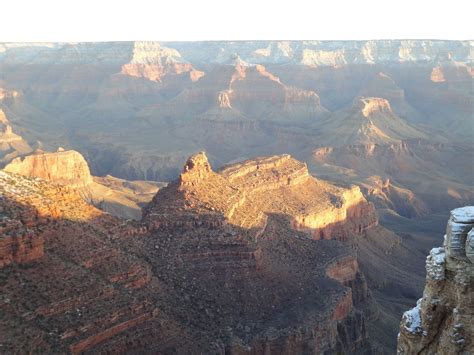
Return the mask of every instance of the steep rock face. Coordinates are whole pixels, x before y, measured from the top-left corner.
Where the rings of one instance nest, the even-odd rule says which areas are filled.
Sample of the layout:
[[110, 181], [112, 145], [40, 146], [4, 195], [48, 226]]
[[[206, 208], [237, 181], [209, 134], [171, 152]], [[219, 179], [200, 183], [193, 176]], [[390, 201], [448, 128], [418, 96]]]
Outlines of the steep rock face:
[[[456, 60], [468, 61], [470, 41], [459, 42], [423, 40], [371, 40], [369, 41], [272, 41], [214, 42], [173, 42], [166, 44], [172, 47], [178, 49], [181, 54], [190, 61], [197, 63], [203, 63], [210, 60], [215, 63], [221, 63], [238, 51], [242, 59], [251, 63], [276, 64], [305, 64], [315, 66], [338, 66], [346, 64], [362, 64], [403, 63], [424, 62], [436, 59], [441, 55], [451, 54]], [[206, 56], [202, 51], [204, 45], [207, 50]]]
[[211, 167], [208, 161], [207, 157], [204, 152], [201, 152], [195, 155], [194, 155], [188, 159], [184, 167], [183, 172], [180, 176], [180, 183], [183, 185], [196, 183], [205, 178], [209, 176], [212, 171]]
[[379, 176], [371, 176], [363, 181], [361, 184], [361, 190], [368, 200], [374, 203], [376, 208], [388, 208], [398, 213], [399, 215], [410, 218], [415, 217], [419, 217], [427, 214], [429, 210], [428, 206], [416, 196], [411, 190], [400, 187], [393, 183], [388, 178], [384, 180]]
[[378, 72], [372, 76], [371, 80], [366, 83], [359, 92], [359, 95], [365, 97], [378, 97], [387, 99], [391, 107], [396, 114], [397, 115], [412, 122], [419, 122], [422, 118], [422, 114], [419, 112], [411, 105], [407, 101], [405, 92], [394, 80], [391, 76], [384, 72]]
[[121, 69], [121, 74], [160, 82], [165, 76], [185, 73], [189, 73], [189, 78], [193, 81], [197, 80], [205, 74], [194, 69], [191, 64], [184, 61], [178, 51], [171, 48], [163, 47], [157, 42], [134, 42], [133, 47], [132, 57], [129, 63], [123, 65]]
[[473, 339], [474, 335], [474, 307], [472, 296], [474, 289], [473, 243], [474, 235], [474, 206], [468, 206], [451, 211], [451, 215], [442, 247], [432, 249], [426, 261], [427, 276], [423, 296], [417, 303], [416, 307], [404, 313], [400, 326], [400, 332], [398, 340], [398, 354], [472, 353], [474, 349]]
[[[411, 216], [450, 209], [470, 203], [474, 195], [469, 187], [472, 183], [472, 165], [467, 161], [470, 159], [469, 148], [448, 143], [442, 144], [423, 139], [416, 139], [384, 144], [375, 143], [347, 145], [338, 147], [323, 147], [313, 150], [313, 158], [316, 163], [315, 173], [323, 174], [320, 170], [330, 172], [329, 176], [336, 170], [334, 180], [340, 176], [340, 167], [344, 168], [346, 172], [351, 174], [355, 171], [360, 176], [356, 180], [346, 177], [341, 178], [359, 186], [368, 194], [370, 199], [379, 204], [391, 200], [393, 206], [400, 210], [402, 215]], [[384, 187], [382, 182], [368, 177], [374, 175], [390, 177], [390, 186]], [[461, 179], [452, 179], [452, 171], [461, 171]], [[436, 171], [436, 174], [424, 178], [426, 171]]]
[[3, 169], [6, 171], [16, 173], [21, 175], [38, 177], [61, 184], [76, 187], [85, 186], [93, 181], [87, 163], [81, 154], [75, 151], [65, 151], [60, 149], [54, 153], [45, 153], [41, 152], [22, 158], [18, 158], [14, 160]]
[[215, 67], [197, 82], [187, 88], [174, 98], [162, 104], [150, 106], [141, 112], [139, 116], [151, 120], [160, 120], [166, 117], [178, 114], [180, 119], [186, 118], [186, 122], [193, 122], [198, 115], [199, 120], [227, 121], [285, 121], [290, 117], [295, 122], [310, 122], [328, 112], [321, 104], [319, 97], [316, 92], [285, 85], [281, 80], [261, 65], [251, 65], [242, 61], [237, 58], [229, 64], [219, 65]]
[[240, 74], [234, 78], [231, 82], [230, 88], [232, 93], [231, 100], [235, 102], [234, 106], [248, 117], [254, 117], [258, 119], [271, 119], [280, 120], [286, 115], [297, 121], [315, 119], [328, 111], [321, 105], [319, 97], [314, 91], [302, 90], [298, 88], [285, 86], [278, 77], [267, 71], [265, 67], [261, 65], [254, 66], [245, 66], [243, 70], [235, 72]]
[[454, 60], [468, 62], [469, 58], [470, 41], [397, 40], [372, 40], [368, 41], [240, 41], [226, 42], [222, 41], [190, 42], [125, 42], [93, 43], [0, 43], [0, 60], [7, 62], [38, 63], [45, 63], [59, 57], [59, 63], [89, 63], [94, 60], [101, 60], [107, 63], [126, 63], [133, 55], [143, 59], [141, 54], [166, 49], [172, 56], [177, 52], [188, 61], [195, 63], [224, 63], [238, 52], [243, 60], [251, 63], [276, 64], [306, 64], [316, 66], [332, 66], [344, 64], [357, 64], [408, 63], [425, 62], [450, 55]]
[[18, 264], [31, 262], [42, 258], [44, 254], [45, 225], [52, 219], [68, 216], [72, 218], [88, 218], [98, 215], [98, 211], [84, 203], [78, 194], [66, 187], [55, 186], [51, 187], [39, 179], [28, 179], [0, 170], [1, 203], [0, 208], [0, 267], [4, 267], [9, 264], [14, 263]]
[[74, 150], [65, 151], [60, 147], [56, 153], [48, 153], [40, 152], [20, 158], [15, 159], [4, 168], [5, 171], [19, 174], [25, 176], [41, 178], [55, 183], [73, 188], [81, 195], [84, 200], [93, 204], [101, 209], [114, 215], [126, 218], [139, 219], [141, 215], [141, 205], [146, 204], [154, 196], [160, 184], [156, 182], [135, 181], [129, 182], [109, 176], [98, 178], [91, 175], [88, 164], [81, 154]]
[[[212, 170], [204, 153], [200, 153], [189, 158], [179, 180], [179, 189], [186, 192], [186, 201], [178, 202], [206, 209], [213, 208], [222, 213], [232, 223], [240, 227], [251, 228], [265, 225], [266, 214], [283, 213], [290, 217], [292, 226], [298, 230], [311, 232], [315, 239], [320, 239], [338, 237], [342, 238], [349, 233], [358, 233], [377, 224], [377, 219], [373, 206], [365, 200], [359, 188], [355, 186], [350, 189], [337, 188], [321, 180], [317, 180], [309, 175], [306, 165], [286, 155], [250, 160], [225, 167], [216, 173]], [[166, 210], [172, 206], [163, 206], [157, 196], [156, 203], [149, 206], [144, 212], [145, 219], [149, 214], [156, 216], [155, 209]], [[270, 196], [273, 201], [270, 205], [265, 202]], [[319, 197], [316, 201], [311, 199], [311, 195]], [[158, 221], [154, 216], [153, 221]]]
[[[2, 352], [23, 352], [33, 348], [41, 352], [65, 352], [78, 353], [89, 350], [94, 346], [128, 330], [136, 328], [146, 322], [152, 322], [159, 315], [149, 294], [157, 292], [150, 268], [145, 262], [124, 253], [111, 242], [111, 237], [127, 233], [128, 229], [117, 220], [84, 202], [74, 189], [49, 183], [39, 178], [29, 178], [0, 170], [0, 271], [2, 292], [0, 306], [2, 314], [0, 322]], [[148, 287], [152, 288], [148, 295], [141, 290]], [[125, 295], [133, 291], [136, 298]]]

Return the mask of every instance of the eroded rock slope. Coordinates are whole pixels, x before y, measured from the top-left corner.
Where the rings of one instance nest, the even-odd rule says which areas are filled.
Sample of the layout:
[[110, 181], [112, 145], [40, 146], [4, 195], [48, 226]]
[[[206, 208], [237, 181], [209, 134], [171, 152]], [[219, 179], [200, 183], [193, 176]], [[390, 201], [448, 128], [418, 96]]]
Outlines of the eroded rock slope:
[[343, 189], [310, 177], [304, 164], [288, 156], [261, 158], [227, 167], [217, 172], [213, 171], [203, 152], [188, 159], [180, 179], [161, 190], [146, 209], [141, 222], [123, 222], [85, 203], [74, 189], [52, 184], [38, 178], [29, 178], [3, 171], [0, 175], [2, 229], [0, 284], [1, 290], [0, 343], [4, 351], [70, 352], [74, 353], [144, 351], [165, 353], [226, 352], [235, 354], [273, 352], [285, 353], [364, 352], [369, 350], [364, 310], [369, 296], [364, 276], [360, 271], [351, 238], [378, 223], [373, 208], [362, 196], [358, 189]]

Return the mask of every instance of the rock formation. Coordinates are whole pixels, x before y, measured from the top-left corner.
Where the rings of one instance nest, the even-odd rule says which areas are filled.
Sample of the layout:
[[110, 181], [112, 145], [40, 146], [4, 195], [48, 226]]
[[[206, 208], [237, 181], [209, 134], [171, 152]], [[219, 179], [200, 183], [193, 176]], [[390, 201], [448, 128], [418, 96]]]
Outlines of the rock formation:
[[0, 330], [5, 336], [0, 342], [5, 352], [26, 351], [32, 347], [43, 352], [68, 351], [72, 353], [137, 351], [160, 352], [226, 352], [230, 353], [276, 351], [287, 353], [307, 351], [315, 353], [335, 351], [345, 352], [370, 350], [363, 308], [368, 298], [367, 287], [350, 244], [341, 242], [359, 231], [348, 227], [366, 220], [376, 222], [373, 209], [353, 215], [339, 213], [338, 222], [346, 233], [313, 238], [310, 225], [302, 229], [294, 227], [295, 217], [309, 213], [316, 218], [318, 206], [348, 211], [352, 205], [370, 206], [355, 189], [346, 190], [312, 178], [304, 165], [287, 155], [256, 159], [229, 166], [217, 172], [213, 171], [204, 152], [187, 159], [180, 178], [161, 190], [146, 209], [142, 222], [122, 222], [86, 204], [73, 188], [51, 184], [39, 178], [29, 178], [4, 171], [0, 171], [1, 219], [0, 259], [2, 282]]
[[[272, 255], [270, 241], [266, 254], [253, 244], [252, 235], [297, 235], [312, 239], [310, 246], [331, 243], [351, 244], [358, 254], [357, 266], [363, 269], [373, 296], [379, 303], [368, 317], [370, 337], [379, 341], [379, 352], [392, 350], [400, 311], [420, 293], [418, 278], [423, 270], [421, 251], [433, 247], [427, 235], [435, 231], [445, 211], [474, 202], [472, 159], [472, 41], [388, 40], [380, 41], [278, 41], [188, 42], [0, 43], [0, 107], [9, 119], [0, 129], [7, 144], [0, 143], [0, 165], [27, 154], [14, 147], [19, 136], [48, 152], [62, 146], [84, 153], [93, 176], [85, 187], [74, 187], [84, 199], [113, 214], [140, 219], [140, 208], [156, 193], [156, 181], [173, 181], [183, 173], [184, 184], [173, 183], [163, 195], [172, 202], [167, 210], [158, 202], [146, 210], [157, 210], [158, 216], [146, 215], [146, 222], [127, 228], [118, 244], [128, 243], [129, 251], [162, 262], [165, 249], [179, 263], [207, 268], [219, 259], [225, 266], [246, 265], [240, 269], [261, 270], [262, 255]], [[67, 339], [105, 351], [126, 349], [127, 337], [134, 338], [158, 322], [147, 309], [108, 325]], [[256, 156], [276, 156], [289, 153], [309, 166], [279, 157], [270, 159], [270, 164], [279, 163], [280, 176], [262, 163], [249, 162], [249, 171], [240, 178], [219, 167]], [[182, 172], [182, 164], [191, 153], [205, 150], [216, 171], [204, 170], [195, 175]], [[200, 228], [210, 241], [203, 253], [183, 251], [184, 256], [178, 255], [182, 235], [169, 232], [178, 223], [185, 229], [183, 247], [196, 245], [193, 230]], [[2, 270], [14, 270], [34, 240], [27, 238], [6, 248], [19, 250]], [[223, 342], [236, 350], [251, 342], [250, 334], [233, 329]], [[208, 228], [220, 236], [251, 229], [250, 243], [232, 238], [215, 241]], [[166, 334], [193, 342], [194, 338], [177, 331], [190, 328], [177, 321]], [[166, 287], [177, 290], [177, 275], [164, 273], [165, 262], [155, 267], [159, 275], [166, 274]], [[209, 191], [217, 196], [218, 206], [207, 200], [202, 192], [207, 180], [222, 188], [222, 192], [209, 184]], [[287, 265], [291, 256], [281, 251], [280, 269], [292, 273], [299, 268]], [[377, 226], [373, 207], [359, 198], [361, 193], [377, 207], [382, 226]], [[354, 292], [351, 281], [343, 281], [355, 299], [364, 294], [363, 287]], [[274, 293], [279, 300], [298, 294], [296, 283], [290, 292]], [[349, 297], [347, 292], [336, 314], [346, 314]], [[337, 275], [351, 275], [351, 261], [346, 261]], [[280, 244], [303, 248], [302, 244], [283, 238]], [[34, 259], [41, 263], [49, 258], [47, 242], [42, 249], [47, 258]], [[159, 244], [141, 237], [152, 234], [160, 240]], [[184, 313], [175, 315], [199, 328]], [[137, 277], [136, 285], [147, 279], [148, 271]], [[120, 334], [121, 324], [136, 325]], [[268, 188], [259, 183], [259, 173], [265, 177]], [[339, 187], [325, 185], [324, 179], [337, 182]], [[325, 196], [319, 201], [308, 199], [313, 194]], [[95, 342], [112, 333], [114, 340]], [[281, 332], [268, 331], [268, 340]], [[279, 347], [275, 342], [267, 341], [268, 348]], [[309, 340], [311, 331], [301, 331]], [[388, 232], [383, 226], [389, 226], [396, 234]], [[373, 321], [379, 311], [381, 322]], [[357, 274], [353, 283], [362, 284]], [[210, 313], [218, 310], [203, 305]], [[271, 323], [276, 330], [286, 327]], [[179, 276], [190, 277], [181, 269]], [[166, 212], [178, 218], [166, 218]], [[256, 294], [250, 286], [247, 294]], [[216, 287], [210, 280], [206, 287]], [[179, 291], [172, 294], [181, 300]], [[315, 182], [309, 173], [319, 177]]]
[[[189, 158], [179, 179], [179, 189], [185, 192], [186, 200], [171, 204], [159, 201], [160, 194], [155, 198], [156, 203], [146, 209], [144, 213], [145, 219], [152, 214], [154, 223], [158, 222], [160, 214], [166, 216], [168, 209], [174, 209], [176, 203], [207, 209], [211, 207], [223, 214], [233, 225], [250, 228], [265, 226], [268, 214], [284, 214], [290, 218], [290, 223], [295, 229], [311, 233], [314, 239], [333, 238], [337, 236], [343, 238], [349, 233], [361, 233], [364, 229], [377, 225], [377, 218], [372, 205], [365, 200], [359, 188], [354, 186], [349, 189], [338, 188], [321, 180], [317, 180], [309, 175], [306, 165], [286, 155], [252, 160], [222, 168], [217, 173], [213, 172], [205, 154], [200, 153]], [[266, 203], [267, 197], [271, 196], [272, 204]], [[310, 196], [319, 196], [316, 201]], [[165, 219], [162, 223], [170, 223]]]
[[161, 82], [164, 76], [169, 75], [178, 75], [187, 72], [191, 81], [196, 81], [205, 74], [203, 72], [195, 70], [192, 65], [184, 61], [177, 50], [160, 46], [158, 42], [135, 42], [133, 46], [133, 54], [130, 62], [122, 66], [121, 70], [121, 74]]
[[[4, 164], [17, 157], [23, 155], [30, 153], [32, 149], [28, 143], [20, 136], [13, 132], [13, 129], [3, 110], [0, 109], [0, 165]], [[0, 91], [0, 99], [7, 94]]]
[[452, 210], [442, 247], [432, 249], [426, 261], [426, 283], [422, 298], [417, 303], [416, 307], [404, 313], [400, 326], [400, 332], [398, 340], [398, 354], [430, 354], [434, 353], [445, 354], [466, 354], [474, 352], [474, 306], [472, 297], [474, 282], [474, 269], [472, 255], [474, 219], [474, 206], [470, 206]]
[[83, 197], [85, 201], [90, 202], [105, 211], [121, 217], [139, 219], [141, 215], [140, 205], [146, 204], [156, 192], [158, 183], [134, 182], [128, 182], [112, 177], [93, 177], [90, 172], [88, 164], [82, 155], [76, 151], [70, 150], [66, 151], [61, 147], [55, 153], [48, 153], [39, 151], [21, 158], [16, 158], [5, 167], [5, 171], [19, 174], [24, 176], [41, 178], [55, 183], [73, 188]]
[[130, 328], [155, 318], [158, 314], [152, 304], [136, 293], [137, 299], [127, 295], [128, 290], [139, 290], [149, 283], [153, 284], [150, 270], [146, 263], [122, 252], [109, 239], [114, 230], [116, 236], [122, 233], [119, 221], [86, 203], [74, 189], [51, 184], [39, 178], [28, 178], [0, 170], [0, 265], [1, 287], [0, 306], [2, 313], [0, 323], [2, 352], [22, 352], [26, 351], [79, 353], [101, 342]]
[[0, 170], [1, 189], [0, 204], [0, 268], [13, 263], [20, 264], [38, 260], [44, 256], [44, 232], [43, 228], [51, 218], [74, 217], [72, 218], [94, 216], [94, 209], [84, 203], [80, 197], [67, 187], [60, 187], [50, 186], [38, 179], [27, 179], [14, 174], [8, 173]]
[[[271, 351], [298, 352], [309, 347], [315, 352], [334, 350], [365, 349], [365, 317], [357, 310], [367, 299], [365, 280], [359, 271], [355, 255], [343, 252], [343, 244], [337, 255], [317, 252], [318, 247], [327, 250], [324, 244], [345, 241], [377, 223], [377, 218], [371, 205], [367, 203], [358, 188], [346, 189], [338, 188], [309, 175], [306, 165], [287, 155], [259, 158], [229, 165], [214, 173], [205, 154], [201, 152], [189, 158], [179, 179], [161, 190], [144, 211], [143, 221], [153, 236], [170, 235], [164, 240], [148, 239], [147, 244], [155, 240], [147, 249], [155, 256], [154, 250], [167, 250], [168, 260], [186, 281], [185, 289], [189, 290], [191, 299], [206, 299], [207, 318], [213, 323], [217, 322], [228, 330], [220, 348], [232, 352], [240, 352], [247, 348], [254, 352]], [[294, 326], [299, 330], [291, 331], [291, 321], [262, 326], [264, 319], [256, 320], [264, 314], [279, 313], [283, 319], [293, 312], [286, 309], [286, 298], [295, 291], [303, 300], [320, 287], [317, 279], [307, 279], [315, 288], [305, 287], [303, 295], [287, 277], [303, 282], [306, 276], [297, 276], [293, 267], [294, 258], [302, 258], [298, 265], [311, 265], [314, 273], [336, 280], [348, 288], [322, 317], [312, 313], [310, 317]], [[241, 329], [232, 322], [236, 309], [241, 309], [239, 319], [247, 319], [248, 330]], [[225, 288], [214, 293], [208, 292], [216, 281], [225, 283]], [[191, 281], [187, 270], [207, 270], [204, 274], [195, 274]], [[329, 332], [326, 339], [320, 336], [326, 327]], [[320, 326], [312, 322], [312, 317], [319, 318]], [[274, 278], [280, 284], [278, 288], [269, 280]], [[166, 272], [164, 279], [177, 276]], [[193, 309], [183, 310], [183, 317], [186, 311], [195, 314]], [[217, 329], [211, 327], [206, 337]], [[295, 246], [286, 250], [287, 242]], [[244, 302], [245, 295], [253, 295]], [[258, 315], [251, 310], [259, 308]], [[333, 321], [339, 324], [336, 331]], [[283, 277], [275, 275], [276, 269]], [[267, 305], [265, 299], [273, 300]], [[320, 246], [312, 249], [311, 244]]]
[[87, 163], [81, 154], [75, 151], [65, 151], [61, 149], [54, 153], [47, 153], [41, 152], [21, 158], [15, 159], [3, 169], [6, 171], [28, 176], [39, 177], [59, 184], [68, 185], [74, 187], [82, 187], [92, 182], [92, 177]]
[[394, 114], [389, 103], [386, 99], [375, 97], [359, 97], [354, 100], [351, 108], [339, 114], [334, 114], [321, 124], [325, 133], [333, 132], [326, 137], [321, 137], [329, 142], [329, 136], [338, 135], [338, 141], [333, 146], [372, 144], [388, 144], [398, 142], [409, 139], [421, 139], [426, 138], [425, 134], [409, 124]]

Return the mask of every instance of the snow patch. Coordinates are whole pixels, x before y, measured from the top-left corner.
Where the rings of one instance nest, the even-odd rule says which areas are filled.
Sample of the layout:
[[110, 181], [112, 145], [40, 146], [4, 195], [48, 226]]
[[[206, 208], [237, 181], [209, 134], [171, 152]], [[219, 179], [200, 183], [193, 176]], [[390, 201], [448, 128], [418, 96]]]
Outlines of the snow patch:
[[432, 248], [426, 259], [426, 267], [427, 275], [430, 279], [439, 281], [445, 279], [445, 255], [446, 257], [445, 251], [443, 247]]
[[421, 298], [417, 301], [417, 305], [413, 308], [408, 311], [404, 312], [403, 316], [402, 317], [402, 322], [404, 329], [408, 332], [412, 334], [417, 334], [422, 333], [421, 319], [420, 312], [420, 308], [422, 299]]
[[471, 224], [469, 223], [474, 223], [474, 206], [464, 206], [466, 207], [457, 208], [451, 211], [451, 216], [454, 222], [462, 223], [466, 223]]

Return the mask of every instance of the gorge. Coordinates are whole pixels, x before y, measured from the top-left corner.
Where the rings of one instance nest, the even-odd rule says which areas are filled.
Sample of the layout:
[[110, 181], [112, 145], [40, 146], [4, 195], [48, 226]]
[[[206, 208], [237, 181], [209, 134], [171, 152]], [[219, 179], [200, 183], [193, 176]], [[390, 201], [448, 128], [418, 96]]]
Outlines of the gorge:
[[[463, 353], [472, 351], [472, 291], [471, 248], [472, 206], [474, 202], [474, 146], [472, 41], [384, 40], [376, 41], [273, 41], [0, 43], [0, 353], [131, 353], [330, 354], [334, 353], [383, 354]], [[450, 219], [444, 246], [439, 237]]]

